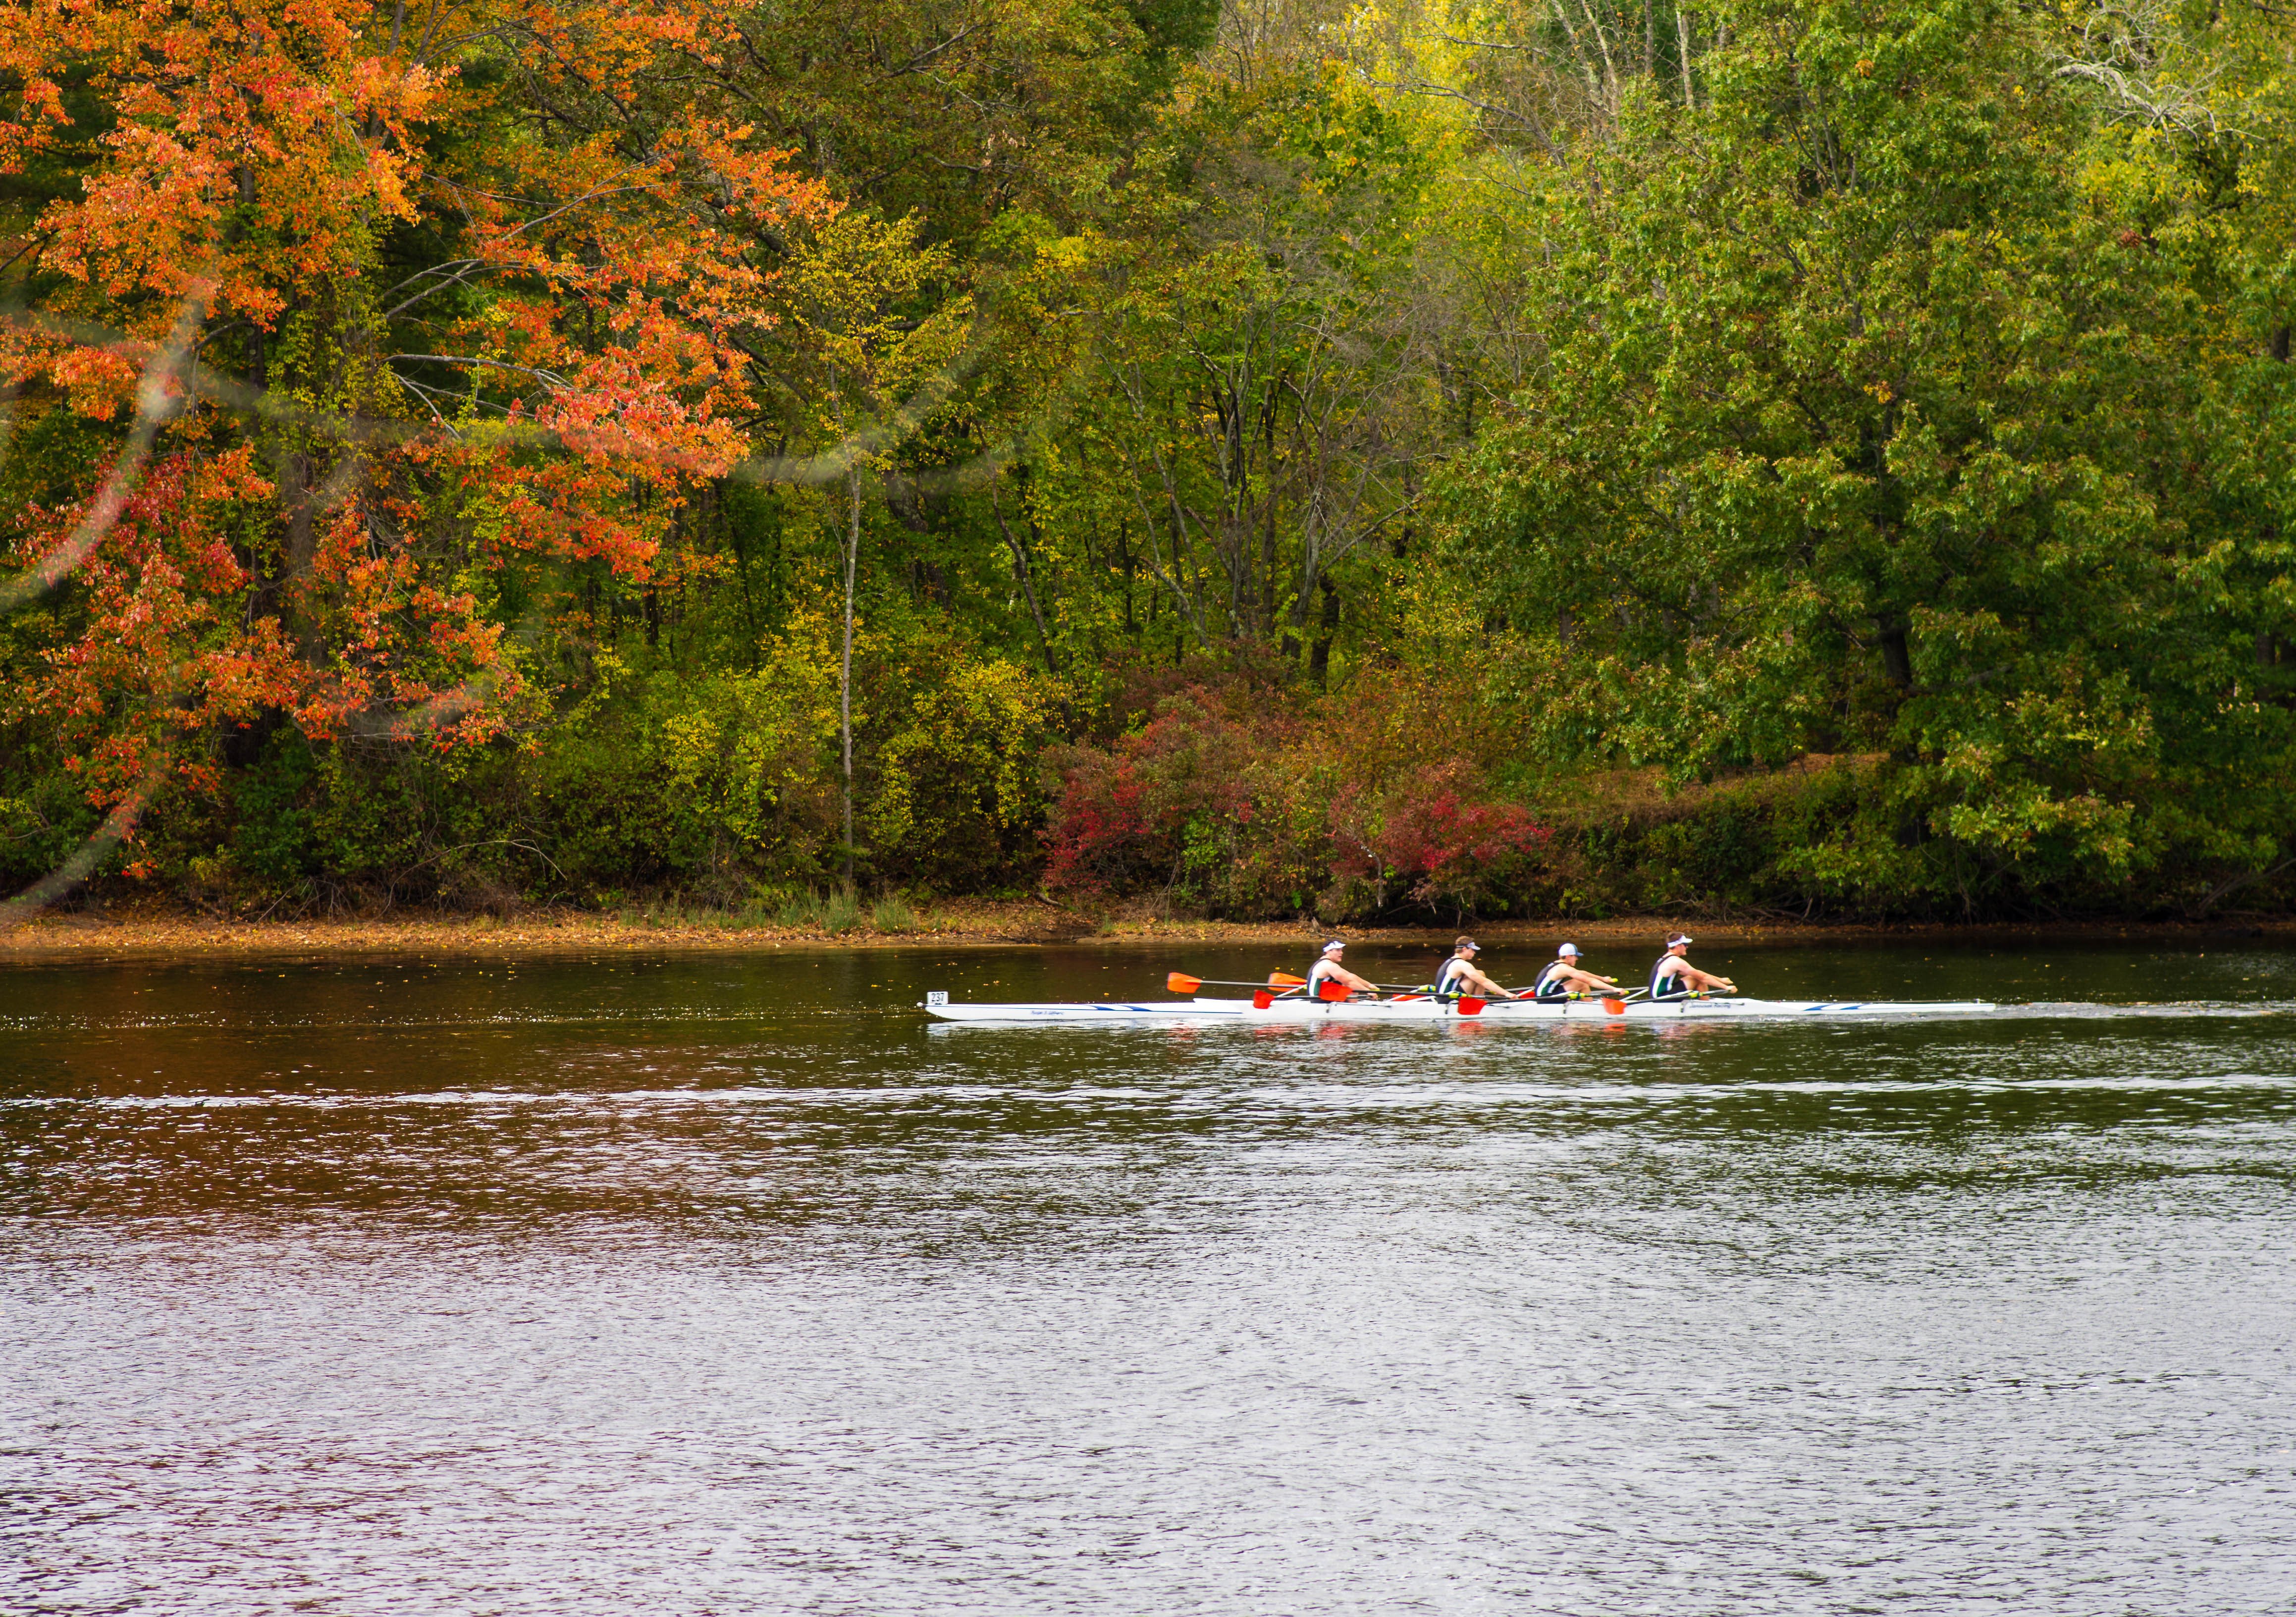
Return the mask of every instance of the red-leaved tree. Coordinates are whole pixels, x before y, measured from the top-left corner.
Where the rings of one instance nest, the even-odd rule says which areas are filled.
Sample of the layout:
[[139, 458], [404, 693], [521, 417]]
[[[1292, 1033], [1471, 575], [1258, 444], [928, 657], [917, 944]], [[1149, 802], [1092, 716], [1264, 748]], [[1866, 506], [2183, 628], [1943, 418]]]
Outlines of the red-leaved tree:
[[833, 211], [823, 191], [686, 87], [712, 39], [738, 37], [709, 0], [636, 4], [242, 0], [190, 7], [165, 0], [15, 0], [0, 13], [0, 165], [27, 201], [0, 223], [8, 305], [0, 351], [13, 438], [0, 539], [10, 564], [0, 609], [36, 618], [37, 677], [8, 693], [14, 719], [40, 728], [100, 808], [115, 809], [166, 783], [209, 786], [218, 738], [247, 725], [291, 721], [316, 738], [358, 734], [448, 747], [495, 735], [535, 698], [521, 644], [561, 623], [600, 576], [638, 584], [674, 563], [685, 493], [747, 454], [752, 364], [772, 324], [761, 238]]

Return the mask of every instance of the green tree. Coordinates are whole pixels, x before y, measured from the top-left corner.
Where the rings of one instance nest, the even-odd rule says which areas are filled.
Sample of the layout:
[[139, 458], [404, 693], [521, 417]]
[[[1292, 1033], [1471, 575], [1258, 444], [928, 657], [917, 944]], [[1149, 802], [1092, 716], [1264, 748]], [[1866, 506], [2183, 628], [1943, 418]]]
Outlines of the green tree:
[[1547, 174], [1538, 227], [1559, 250], [1541, 269], [1546, 365], [1451, 488], [1464, 564], [1488, 571], [1488, 611], [1528, 648], [1517, 692], [1550, 758], [1660, 761], [1688, 776], [1848, 747], [1888, 753], [1884, 786], [1855, 824], [1798, 852], [1792, 867], [1817, 892], [1977, 908], [2105, 889], [2173, 861], [2193, 872], [2254, 865], [2291, 829], [2289, 776], [2288, 704], [2258, 699], [2244, 605], [2226, 562], [2254, 536], [2209, 486], [2202, 432], [2216, 326], [2178, 259], [2160, 250], [2095, 168], [2094, 113], [2041, 22], [1991, 0], [1881, 7], [1800, 3], [1742, 12], [1704, 67], [1712, 103], [1693, 112], [1653, 95], [1628, 101], [1627, 138]]
[[846, 211], [807, 235], [791, 256], [779, 283], [791, 354], [803, 367], [780, 378], [791, 390], [788, 404], [816, 447], [812, 457], [790, 468], [801, 480], [841, 485], [847, 499], [841, 560], [842, 619], [839, 694], [846, 883], [851, 888], [854, 872], [853, 661], [856, 595], [863, 541], [864, 485], [880, 480], [906, 440], [947, 406], [970, 322], [971, 299], [945, 285], [952, 264], [946, 250], [918, 247], [914, 220], [885, 221], [857, 209]]

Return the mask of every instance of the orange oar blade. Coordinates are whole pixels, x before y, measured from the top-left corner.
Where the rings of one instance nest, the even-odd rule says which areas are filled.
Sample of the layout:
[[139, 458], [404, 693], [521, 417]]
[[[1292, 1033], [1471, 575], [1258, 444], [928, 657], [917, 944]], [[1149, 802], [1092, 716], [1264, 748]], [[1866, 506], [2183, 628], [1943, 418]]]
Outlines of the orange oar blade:
[[1168, 992], [1180, 995], [1193, 995], [1202, 986], [1202, 979], [1173, 971], [1168, 975], [1167, 983]]
[[1466, 1016], [1479, 1015], [1485, 1010], [1488, 1002], [1473, 997], [1463, 997], [1457, 1003], [1456, 1008], [1459, 1014]]
[[1626, 1011], [1626, 1003], [1623, 999], [1615, 997], [1605, 997], [1601, 1001], [1603, 1008], [1607, 1014], [1615, 1016], [1623, 1015]]
[[1285, 988], [1305, 986], [1304, 977], [1283, 972], [1271, 972], [1268, 978], [1268, 983], [1271, 988]]
[[1326, 980], [1319, 985], [1317, 991], [1318, 997], [1324, 1001], [1334, 1003], [1346, 1000], [1349, 996], [1351, 990], [1344, 985], [1332, 981]]
[[1273, 997], [1266, 989], [1255, 990], [1251, 1002], [1255, 1009], [1266, 1010], [1271, 1007], [1273, 1003]]

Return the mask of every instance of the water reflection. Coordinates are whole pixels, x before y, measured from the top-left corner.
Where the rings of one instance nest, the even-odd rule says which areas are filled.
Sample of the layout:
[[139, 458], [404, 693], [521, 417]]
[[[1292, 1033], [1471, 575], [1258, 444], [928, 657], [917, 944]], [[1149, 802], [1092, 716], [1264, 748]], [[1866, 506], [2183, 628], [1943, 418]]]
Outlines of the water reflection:
[[[1949, 1024], [931, 1030], [908, 1007], [931, 987], [972, 998], [1136, 994], [1170, 964], [1225, 977], [1266, 971], [1265, 956], [1008, 952], [0, 971], [0, 1368], [11, 1611], [1611, 1612], [2279, 1610], [2291, 1578], [2296, 1023], [2281, 1015], [2133, 1014], [2140, 999], [2262, 1010], [2289, 997], [2288, 954], [1738, 950], [1719, 968], [1778, 996], [2042, 996], [2112, 1007]], [[1367, 974], [1401, 980], [1425, 962], [1374, 958]]]

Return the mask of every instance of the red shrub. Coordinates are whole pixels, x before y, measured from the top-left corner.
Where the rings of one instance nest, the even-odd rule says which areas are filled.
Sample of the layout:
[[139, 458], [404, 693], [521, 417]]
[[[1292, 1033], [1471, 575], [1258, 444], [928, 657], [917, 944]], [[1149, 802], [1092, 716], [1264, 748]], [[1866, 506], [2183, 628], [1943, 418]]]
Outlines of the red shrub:
[[[1313, 912], [1331, 916], [1403, 907], [1465, 913], [1479, 907], [1501, 906], [1527, 884], [1529, 859], [1550, 834], [1521, 807], [1494, 796], [1479, 765], [1469, 757], [1412, 755], [1415, 737], [1402, 702], [1377, 704], [1378, 722], [1365, 722], [1363, 702], [1227, 693], [1234, 711], [1222, 712], [1218, 694], [1199, 687], [1161, 699], [1152, 722], [1107, 748], [1061, 748], [1046, 759], [1054, 803], [1047, 833], [1049, 885], [1108, 893], [1164, 888], [1215, 914], [1242, 916]], [[1457, 745], [1456, 735], [1421, 733], [1423, 745]]]
[[1417, 907], [1449, 908], [1463, 914], [1508, 893], [1526, 873], [1525, 863], [1553, 834], [1520, 805], [1494, 798], [1477, 767], [1465, 759], [1451, 759], [1422, 767], [1408, 778], [1372, 792], [1347, 792], [1332, 808], [1335, 877], [1368, 885], [1374, 910], [1398, 899]]
[[1047, 883], [1057, 888], [1115, 891], [1171, 882], [1188, 825], [1211, 818], [1248, 823], [1254, 809], [1246, 778], [1253, 748], [1251, 734], [1206, 707], [1197, 694], [1165, 698], [1156, 717], [1141, 732], [1119, 738], [1109, 751], [1087, 747], [1057, 748], [1046, 757], [1046, 770], [1057, 777], [1057, 797], [1048, 828]]

